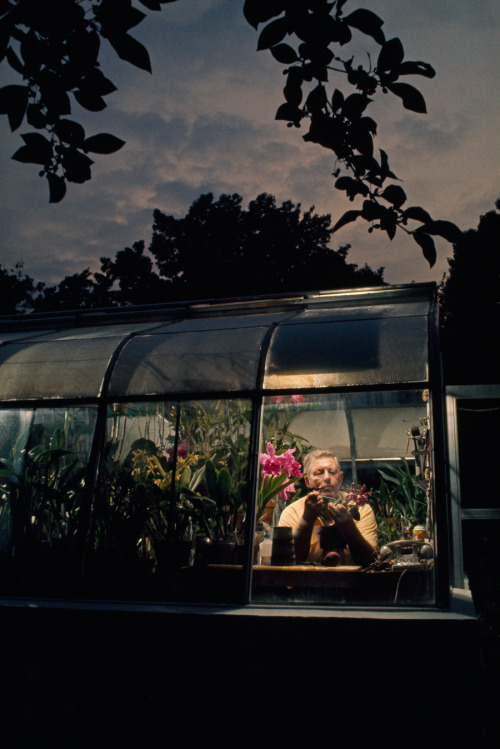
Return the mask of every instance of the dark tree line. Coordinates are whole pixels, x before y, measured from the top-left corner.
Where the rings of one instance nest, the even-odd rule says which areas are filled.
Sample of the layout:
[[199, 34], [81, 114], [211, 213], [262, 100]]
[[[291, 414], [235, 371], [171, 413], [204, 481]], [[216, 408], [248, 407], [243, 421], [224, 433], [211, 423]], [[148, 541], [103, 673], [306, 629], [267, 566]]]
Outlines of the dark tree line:
[[[243, 0], [244, 18], [259, 32], [257, 50], [269, 50], [286, 75], [284, 99], [275, 116], [293, 128], [308, 124], [304, 139], [327, 149], [335, 158], [335, 187], [345, 193], [349, 200], [360, 199], [361, 207], [348, 211], [334, 224], [333, 231], [359, 218], [369, 223], [368, 231], [383, 230], [391, 240], [399, 229], [415, 239], [431, 267], [436, 261], [435, 235], [453, 243], [459, 236], [459, 229], [449, 221], [435, 220], [423, 207], [406, 205], [407, 196], [390, 167], [387, 152], [376, 153], [374, 144], [378, 123], [366, 113], [375, 96], [390, 94], [398, 98], [405, 108], [421, 115], [426, 112], [425, 100], [417, 88], [406, 81], [408, 76], [434, 77], [435, 71], [427, 62], [406, 60], [400, 38], [385, 39], [383, 19], [368, 9], [358, 9], [346, 14], [343, 9], [348, 0]], [[123, 146], [125, 141], [105, 132], [88, 137], [81, 123], [70, 117], [74, 101], [93, 113], [106, 108], [105, 97], [117, 89], [103, 72], [99, 58], [102, 43], [108, 43], [122, 60], [151, 73], [148, 50], [129, 33], [147, 16], [128, 0], [0, 0], [0, 56], [20, 77], [21, 83], [0, 88], [0, 113], [6, 114], [13, 132], [25, 122], [32, 130], [20, 134], [24, 143], [13, 156], [16, 161], [41, 165], [40, 175], [48, 180], [50, 202], [62, 201], [69, 183], [83, 183], [91, 179], [92, 154], [111, 154]], [[379, 47], [375, 60], [367, 53], [368, 65], [359, 64], [343, 47], [359, 32]], [[159, 11], [163, 5], [177, 0], [136, 0], [148, 11]], [[341, 88], [326, 89], [332, 76]]]
[[0, 313], [5, 314], [30, 311], [41, 312], [158, 303], [180, 300], [218, 298], [318, 289], [349, 288], [384, 284], [382, 267], [374, 271], [366, 263], [363, 267], [347, 262], [349, 245], [333, 251], [329, 245], [332, 234], [330, 215], [317, 215], [312, 208], [302, 213], [301, 205], [286, 201], [279, 206], [273, 196], [263, 193], [243, 209], [241, 196], [223, 194], [215, 201], [212, 194], [201, 195], [190, 207], [185, 217], [179, 219], [155, 209], [152, 239], [148, 250], [142, 240], [116, 253], [114, 260], [102, 256], [99, 271], [93, 272], [87, 269], [67, 277], [54, 286], [36, 283], [26, 274], [20, 264], [10, 271], [0, 266]]

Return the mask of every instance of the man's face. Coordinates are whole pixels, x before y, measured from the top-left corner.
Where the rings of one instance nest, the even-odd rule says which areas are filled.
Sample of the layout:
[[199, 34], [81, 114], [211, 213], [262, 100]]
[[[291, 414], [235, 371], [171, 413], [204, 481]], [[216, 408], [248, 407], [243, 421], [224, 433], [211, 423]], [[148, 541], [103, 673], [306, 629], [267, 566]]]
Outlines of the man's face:
[[306, 485], [309, 489], [313, 489], [319, 491], [327, 496], [335, 497], [341, 487], [343, 480], [343, 472], [339, 470], [337, 463], [333, 458], [323, 457], [312, 461], [309, 470], [309, 474], [305, 478]]

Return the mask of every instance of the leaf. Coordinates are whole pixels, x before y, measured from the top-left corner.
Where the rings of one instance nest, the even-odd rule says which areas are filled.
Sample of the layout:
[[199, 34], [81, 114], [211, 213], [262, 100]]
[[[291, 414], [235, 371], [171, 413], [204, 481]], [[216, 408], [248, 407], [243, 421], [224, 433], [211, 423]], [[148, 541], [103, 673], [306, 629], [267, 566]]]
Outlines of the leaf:
[[381, 18], [371, 11], [363, 9], [357, 9], [346, 17], [343, 20], [350, 26], [359, 30], [363, 33], [370, 36], [376, 40], [379, 44], [383, 45], [385, 41], [385, 37], [381, 29], [384, 22]]
[[287, 34], [287, 23], [284, 17], [273, 21], [263, 29], [258, 39], [257, 50], [268, 49], [280, 43]]
[[454, 243], [458, 241], [462, 235], [461, 230], [452, 222], [441, 220], [427, 222], [416, 231], [422, 231], [432, 235], [437, 235], [442, 237], [451, 243]]
[[352, 222], [356, 220], [361, 215], [361, 211], [357, 210], [350, 210], [345, 213], [337, 222], [333, 228], [331, 233], [333, 233], [347, 224]]
[[332, 107], [333, 111], [337, 111], [343, 106], [344, 102], [344, 97], [343, 93], [336, 88], [332, 96]]
[[419, 221], [423, 223], [431, 222], [432, 220], [431, 216], [422, 208], [418, 206], [411, 206], [404, 211], [403, 216], [405, 218]]
[[256, 29], [260, 23], [263, 23], [280, 14], [285, 10], [286, 3], [278, 0], [245, 0], [243, 11], [244, 16], [248, 23]]
[[26, 145], [21, 147], [11, 158], [24, 163], [36, 163], [45, 166], [49, 164], [53, 156], [52, 146], [48, 139], [38, 133], [30, 133], [21, 135]]
[[432, 237], [424, 233], [420, 229], [412, 233], [413, 238], [422, 249], [424, 257], [428, 262], [431, 268], [433, 267], [436, 261], [437, 255], [435, 245]]
[[425, 113], [427, 112], [424, 98], [420, 92], [414, 87], [409, 84], [402, 83], [387, 84], [387, 88], [402, 99], [404, 108], [420, 113]]
[[91, 152], [103, 154], [110, 154], [115, 152], [122, 148], [125, 143], [126, 142], [111, 134], [103, 133], [98, 134], [88, 138], [83, 142], [82, 147], [85, 152]]
[[403, 203], [406, 202], [407, 197], [405, 192], [400, 186], [396, 185], [390, 185], [385, 189], [381, 195], [381, 197], [388, 201], [396, 208], [400, 208]]
[[393, 38], [385, 43], [382, 47], [377, 62], [377, 71], [380, 73], [386, 71], [391, 71], [399, 67], [403, 60], [404, 56], [404, 50], [401, 42], [399, 38]]
[[22, 124], [28, 103], [28, 99], [29, 91], [27, 86], [15, 85], [9, 85], [0, 89], [0, 114], [7, 114], [11, 131], [15, 130]]
[[314, 113], [320, 113], [322, 109], [326, 107], [327, 101], [327, 97], [325, 87], [321, 84], [319, 84], [310, 92], [307, 98], [306, 102], [306, 106], [309, 112]]
[[65, 171], [66, 179], [71, 182], [82, 183], [90, 179], [91, 177], [91, 173], [90, 166], [94, 163], [89, 157], [72, 147], [66, 150], [62, 157], [62, 164]]
[[109, 35], [108, 40], [120, 58], [128, 62], [141, 69], [151, 72], [151, 65], [148, 51], [141, 43], [126, 33]]
[[11, 47], [8, 47], [6, 51], [6, 57], [8, 62], [13, 69], [19, 74], [24, 75], [24, 65]]
[[284, 88], [283, 92], [287, 103], [297, 108], [301, 103], [303, 94], [301, 84], [297, 82], [293, 81], [287, 83]]
[[342, 114], [351, 121], [359, 118], [368, 105], [372, 100], [364, 94], [357, 93], [353, 93], [346, 98], [342, 107]]
[[275, 116], [275, 120], [284, 120], [290, 122], [299, 122], [303, 115], [302, 110], [295, 106], [285, 101], [278, 109]]
[[66, 184], [64, 178], [54, 174], [49, 171], [46, 175], [48, 181], [49, 187], [49, 203], [57, 203], [61, 201], [64, 197], [66, 193]]
[[217, 476], [215, 468], [213, 463], [211, 460], [207, 460], [205, 466], [205, 478], [207, 486], [208, 493], [211, 498], [215, 499], [217, 492]]
[[277, 45], [273, 46], [270, 50], [274, 58], [279, 62], [285, 64], [291, 64], [298, 61], [298, 57], [296, 52], [290, 45], [282, 43]]
[[68, 119], [63, 119], [58, 121], [54, 127], [54, 131], [61, 141], [77, 146], [80, 146], [83, 142], [85, 138], [85, 129], [78, 123]]
[[216, 497], [218, 505], [221, 506], [231, 503], [231, 476], [227, 468], [223, 467], [218, 472], [216, 487]]
[[90, 111], [101, 111], [106, 107], [106, 103], [100, 95], [92, 91], [79, 89], [73, 92], [76, 100], [82, 107]]
[[430, 64], [419, 61], [407, 61], [401, 63], [398, 69], [399, 75], [407, 75], [412, 74], [417, 75], [421, 75], [425, 77], [431, 78], [435, 77], [436, 73], [434, 69]]

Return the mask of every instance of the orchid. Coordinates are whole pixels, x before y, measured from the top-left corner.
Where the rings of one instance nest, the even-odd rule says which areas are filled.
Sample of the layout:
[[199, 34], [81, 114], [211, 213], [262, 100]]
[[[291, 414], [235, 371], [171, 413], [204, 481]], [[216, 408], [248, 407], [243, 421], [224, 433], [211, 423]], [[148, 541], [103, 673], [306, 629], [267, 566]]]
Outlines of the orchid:
[[290, 448], [278, 456], [272, 443], [268, 442], [266, 452], [260, 454], [259, 461], [262, 466], [258, 501], [257, 516], [258, 519], [270, 501], [277, 497], [287, 503], [296, 490], [293, 479], [303, 477], [300, 463], [294, 459], [295, 448]]
[[353, 503], [359, 506], [364, 506], [369, 500], [371, 495], [369, 491], [367, 491], [365, 484], [356, 487], [353, 482], [350, 491], [345, 500], [349, 503]]

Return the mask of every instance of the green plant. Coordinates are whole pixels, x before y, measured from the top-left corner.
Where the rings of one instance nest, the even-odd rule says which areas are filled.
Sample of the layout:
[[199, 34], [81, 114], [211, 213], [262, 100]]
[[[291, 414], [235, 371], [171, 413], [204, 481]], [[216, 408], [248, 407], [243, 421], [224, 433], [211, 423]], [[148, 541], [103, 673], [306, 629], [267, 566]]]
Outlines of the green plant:
[[36, 541], [51, 544], [55, 539], [76, 537], [81, 497], [85, 482], [86, 465], [72, 448], [67, 429], [56, 427], [52, 433], [42, 424], [34, 424], [23, 432], [13, 446], [11, 460], [0, 459], [0, 494], [2, 515], [0, 525], [4, 531], [10, 529], [12, 533], [12, 545], [19, 547]]
[[371, 504], [377, 520], [380, 543], [387, 543], [399, 539], [409, 532], [413, 526], [425, 523], [427, 510], [427, 496], [418, 479], [410, 470], [409, 461], [405, 458], [401, 458], [401, 467], [385, 464], [379, 472], [381, 479], [379, 489], [371, 489]]

